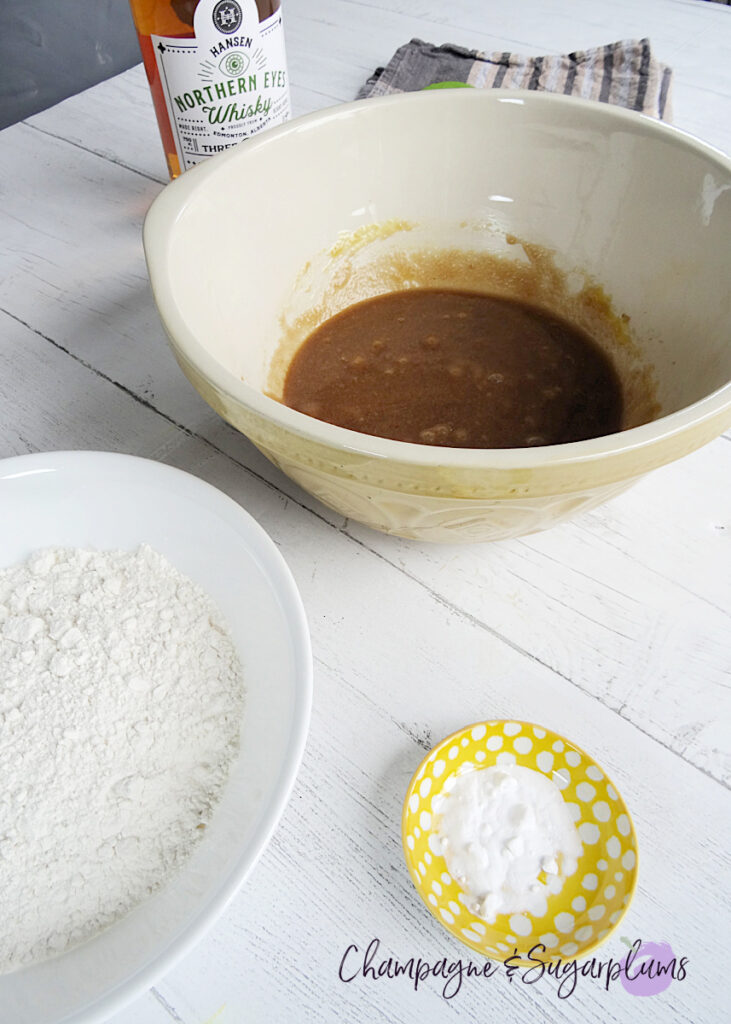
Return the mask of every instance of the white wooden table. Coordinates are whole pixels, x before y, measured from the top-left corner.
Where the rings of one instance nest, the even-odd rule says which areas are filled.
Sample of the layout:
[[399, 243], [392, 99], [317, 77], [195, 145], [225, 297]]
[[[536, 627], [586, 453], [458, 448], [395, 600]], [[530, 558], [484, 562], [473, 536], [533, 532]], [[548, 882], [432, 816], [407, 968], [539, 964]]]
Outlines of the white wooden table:
[[[310, 738], [293, 796], [274, 839], [233, 905], [205, 940], [148, 994], [113, 1019], [113, 1024], [241, 1024], [245, 1022], [594, 1022], [718, 1022], [728, 1019], [727, 944], [730, 833], [729, 828], [729, 569], [731, 445], [728, 436], [647, 478], [624, 496], [570, 524], [527, 539], [478, 547], [428, 547], [375, 534], [324, 509], [267, 463], [247, 441], [217, 418], [187, 384], [166, 345], [147, 283], [141, 244], [142, 217], [167, 178], [144, 73], [139, 67], [0, 133], [0, 456], [52, 449], [104, 449], [134, 453], [182, 467], [228, 492], [260, 521], [278, 544], [296, 576], [309, 615], [315, 655], [315, 699]], [[585, 979], [570, 999], [559, 1001], [548, 979], [535, 986], [470, 980], [449, 1003], [432, 979], [415, 992], [407, 979], [339, 981], [337, 968], [347, 947], [379, 937], [385, 957], [471, 958], [425, 911], [409, 880], [400, 848], [400, 808], [407, 781], [429, 745], [465, 723], [488, 717], [524, 718], [555, 728], [592, 753], [616, 780], [633, 814], [640, 846], [640, 886], [620, 934], [668, 943], [690, 961], [687, 978], [644, 1000]], [[295, 115], [352, 98], [367, 75], [412, 36], [491, 50], [564, 52], [626, 37], [648, 35], [659, 58], [674, 67], [674, 122], [720, 148], [731, 151], [731, 9], [695, 0], [449, 0], [285, 0], [285, 22]], [[615, 934], [598, 955], [619, 958], [626, 950]]]

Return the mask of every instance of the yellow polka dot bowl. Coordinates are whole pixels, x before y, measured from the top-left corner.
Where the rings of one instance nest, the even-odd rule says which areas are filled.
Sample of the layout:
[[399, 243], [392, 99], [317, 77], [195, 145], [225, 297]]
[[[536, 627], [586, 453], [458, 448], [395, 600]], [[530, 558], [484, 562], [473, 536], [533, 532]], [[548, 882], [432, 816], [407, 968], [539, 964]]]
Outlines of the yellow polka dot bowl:
[[[631, 819], [620, 794], [593, 759], [563, 737], [537, 725], [515, 721], [489, 721], [473, 724], [447, 737], [426, 756], [413, 777], [407, 791], [402, 816], [402, 838], [407, 865], [413, 882], [429, 910], [444, 927], [463, 943], [486, 956], [502, 960], [516, 953], [527, 965], [529, 951], [541, 943], [542, 947], [533, 953], [545, 962], [583, 957], [605, 940], [626, 912], [635, 889], [637, 877], [637, 843]], [[512, 763], [541, 772], [556, 784], [569, 808], [582, 841], [582, 853], [575, 874], [556, 880], [544, 917], [535, 917], [527, 912], [498, 915], [493, 925], [470, 911], [471, 900], [450, 874], [437, 837], [439, 817], [433, 801], [453, 785], [448, 780], [467, 772]]]

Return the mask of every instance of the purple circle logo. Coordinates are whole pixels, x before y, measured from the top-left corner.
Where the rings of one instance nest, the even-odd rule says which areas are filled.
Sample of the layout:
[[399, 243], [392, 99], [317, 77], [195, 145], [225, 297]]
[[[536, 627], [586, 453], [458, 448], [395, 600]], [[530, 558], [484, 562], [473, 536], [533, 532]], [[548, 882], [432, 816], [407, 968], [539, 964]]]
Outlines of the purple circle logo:
[[625, 959], [624, 968], [620, 976], [621, 984], [628, 993], [635, 996], [650, 996], [658, 994], [666, 990], [677, 975], [680, 979], [679, 969], [685, 976], [685, 967], [683, 961], [679, 967], [673, 950], [667, 942], [654, 943], [650, 942], [642, 942], [638, 940], [630, 948]]

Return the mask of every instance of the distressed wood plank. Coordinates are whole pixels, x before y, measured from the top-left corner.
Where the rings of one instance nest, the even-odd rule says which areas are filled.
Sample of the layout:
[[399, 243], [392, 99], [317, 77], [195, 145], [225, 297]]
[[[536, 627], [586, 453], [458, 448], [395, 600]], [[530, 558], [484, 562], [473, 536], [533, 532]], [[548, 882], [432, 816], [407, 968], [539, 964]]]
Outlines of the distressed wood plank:
[[479, 548], [421, 546], [384, 537], [357, 524], [349, 523], [348, 532], [464, 613], [477, 619], [633, 722], [688, 761], [728, 784], [731, 772], [726, 726], [731, 719], [730, 574], [717, 569], [728, 564], [731, 498], [731, 444], [723, 437], [695, 454], [649, 476], [624, 495], [570, 523], [538, 535]]

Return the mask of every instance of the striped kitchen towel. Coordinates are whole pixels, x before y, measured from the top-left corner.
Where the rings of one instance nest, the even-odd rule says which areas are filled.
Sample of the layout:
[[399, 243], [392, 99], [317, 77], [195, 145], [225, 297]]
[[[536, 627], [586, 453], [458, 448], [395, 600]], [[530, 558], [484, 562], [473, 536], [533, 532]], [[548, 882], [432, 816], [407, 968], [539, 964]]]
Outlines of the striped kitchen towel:
[[603, 46], [558, 56], [527, 56], [506, 52], [483, 53], [448, 44], [437, 46], [414, 39], [397, 50], [386, 67], [377, 69], [360, 90], [358, 98], [421, 90], [431, 84], [447, 81], [461, 82], [479, 88], [519, 88], [568, 94], [623, 106], [665, 120], [671, 120], [670, 97], [672, 69], [653, 57], [648, 39], [619, 41]]

